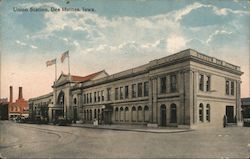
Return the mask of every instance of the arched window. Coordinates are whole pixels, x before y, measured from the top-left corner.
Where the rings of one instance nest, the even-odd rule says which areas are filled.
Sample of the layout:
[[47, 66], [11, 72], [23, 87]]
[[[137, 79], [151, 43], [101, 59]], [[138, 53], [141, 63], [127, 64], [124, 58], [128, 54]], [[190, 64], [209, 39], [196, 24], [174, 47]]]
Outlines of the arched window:
[[58, 96], [57, 100], [57, 104], [62, 105], [64, 105], [65, 101], [65, 97], [64, 99], [65, 96], [63, 91], [61, 91]]
[[84, 110], [84, 119], [86, 122], [86, 110]]
[[87, 121], [89, 121], [89, 110], [87, 110]]
[[144, 120], [145, 122], [149, 122], [149, 108], [150, 107], [146, 106], [144, 108]]
[[202, 122], [203, 122], [203, 105], [204, 104], [200, 103], [199, 108], [199, 121]]
[[118, 121], [118, 112], [119, 110], [117, 106], [115, 109], [115, 120]]
[[161, 126], [166, 126], [167, 122], [166, 123], [167, 116], [166, 105], [164, 104], [162, 104], [160, 108], [160, 120], [161, 118], [160, 123]]
[[207, 104], [206, 107], [206, 121], [210, 122], [210, 104]]
[[129, 108], [127, 107], [125, 107], [125, 116], [124, 116], [125, 118], [125, 122], [128, 122], [129, 121], [128, 114]]
[[136, 109], [133, 105], [132, 110], [132, 111], [136, 111]]
[[92, 121], [92, 110], [90, 110], [90, 121]]
[[94, 117], [96, 120], [97, 116], [97, 112], [95, 108], [94, 110]]
[[124, 120], [124, 116], [123, 107], [120, 107], [120, 121], [123, 121]]
[[78, 104], [77, 103], [77, 99], [75, 97], [74, 99], [74, 105]]
[[140, 105], [138, 108], [138, 121], [141, 122], [143, 121], [143, 114], [142, 107]]
[[136, 107], [134, 105], [132, 108], [132, 112], [130, 113], [132, 113], [131, 117], [131, 121], [134, 122], [136, 122], [137, 117], [136, 112]]
[[177, 111], [176, 104], [172, 103], [174, 104], [171, 104], [170, 109], [170, 116], [171, 114], [170, 119], [170, 123], [177, 123]]
[[101, 120], [101, 113], [99, 108], [98, 111], [98, 117], [97, 115], [98, 121]]

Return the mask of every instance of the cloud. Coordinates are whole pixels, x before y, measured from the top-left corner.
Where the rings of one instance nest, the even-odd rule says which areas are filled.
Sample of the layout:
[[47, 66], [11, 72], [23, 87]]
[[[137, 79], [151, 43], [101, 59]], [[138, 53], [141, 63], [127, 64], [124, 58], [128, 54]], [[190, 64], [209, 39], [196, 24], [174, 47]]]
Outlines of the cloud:
[[167, 48], [168, 52], [174, 53], [179, 51], [183, 49], [185, 49], [187, 40], [183, 37], [179, 35], [171, 35], [167, 40]]
[[[199, 30], [199, 34], [196, 34], [193, 27], [186, 28], [181, 22], [185, 16], [189, 15], [192, 11], [205, 8], [209, 8], [205, 11], [211, 12], [213, 16], [226, 16], [230, 13], [239, 15], [246, 14], [245, 11], [237, 10], [233, 10], [229, 8], [220, 8], [214, 5], [196, 2], [179, 9], [164, 13], [145, 17], [121, 16], [115, 16], [107, 18], [106, 16], [95, 13], [75, 12], [59, 12], [61, 13], [49, 12], [43, 13], [45, 28], [26, 38], [36, 42], [39, 47], [43, 46], [39, 45], [47, 42], [50, 49], [55, 49], [59, 47], [67, 48], [76, 51], [87, 53], [98, 53], [102, 54], [117, 53], [131, 53], [166, 52], [175, 52], [190, 46], [189, 44], [199, 44], [204, 46], [211, 43], [217, 35], [230, 35], [230, 32], [233, 33], [234, 29], [224, 29], [219, 25], [204, 32], [204, 25]], [[36, 4], [28, 3], [21, 5], [28, 7], [32, 6], [39, 7], [48, 7], [46, 6], [61, 7], [57, 4], [53, 3], [38, 3]], [[200, 40], [200, 42], [191, 40], [196, 38]], [[35, 47], [29, 46], [34, 49], [38, 48], [38, 47], [34, 45]]]
[[[219, 58], [228, 57], [232, 57], [225, 60], [229, 62], [232, 61], [241, 65], [246, 65], [239, 62], [243, 54], [249, 53], [249, 46], [244, 43], [245, 39], [249, 39], [248, 34], [249, 27], [247, 17], [242, 15], [250, 15], [247, 11], [215, 6], [211, 3], [195, 2], [178, 9], [171, 7], [172, 11], [163, 12], [156, 10], [156, 15], [152, 14], [144, 16], [119, 16], [119, 14], [113, 15], [105, 14], [80, 12], [59, 12], [61, 13], [44, 12], [40, 14], [32, 19], [26, 17], [26, 21], [23, 21], [23, 13], [21, 13], [20, 20], [16, 21], [17, 18], [9, 17], [4, 24], [6, 28], [9, 27], [8, 31], [16, 30], [15, 34], [4, 34], [9, 36], [13, 36], [12, 41], [7, 38], [9, 47], [19, 51], [17, 48], [22, 48], [23, 53], [27, 56], [27, 50], [42, 64], [38, 66], [41, 69], [46, 68], [44, 63], [47, 59], [40, 60], [43, 57], [52, 58], [60, 53], [60, 51], [70, 50], [71, 57], [73, 62], [71, 63], [73, 71], [80, 75], [85, 74], [86, 70], [92, 72], [101, 69], [107, 69], [108, 72], [116, 72], [143, 64], [153, 59], [169, 55], [183, 49], [189, 48], [193, 48], [206, 54], [215, 56]], [[21, 4], [25, 7], [61, 7], [54, 3], [26, 3], [28, 4]], [[27, 22], [42, 22], [41, 27], [35, 27], [30, 23], [31, 26], [21, 25]], [[30, 70], [30, 63], [35, 60], [31, 57], [32, 61], [26, 62], [27, 68], [26, 74]], [[187, 18], [193, 25], [189, 26], [184, 22]], [[53, 68], [48, 76], [53, 80]], [[36, 69], [32, 77], [36, 76], [37, 71], [37, 67], [31, 67]], [[195, 23], [195, 21], [204, 21], [202, 25]], [[228, 34], [234, 41], [232, 42], [228, 40]], [[37, 29], [30, 31], [30, 26]], [[114, 67], [114, 61], [119, 64]], [[8, 22], [7, 20], [12, 20], [13, 24]], [[17, 38], [16, 35], [20, 37], [24, 37], [24, 39]], [[235, 60], [233, 56], [237, 56], [237, 60]], [[48, 83], [46, 77], [44, 83]], [[33, 62], [34, 66], [39, 64]], [[231, 50], [230, 56], [227, 54]], [[28, 59], [26, 56], [21, 58]], [[33, 19], [39, 18], [38, 21]], [[37, 55], [41, 55], [39, 59]], [[17, 25], [20, 28], [16, 29]], [[243, 47], [243, 50], [238, 49]]]
[[34, 45], [30, 45], [31, 48], [33, 49], [37, 49], [38, 47]]
[[194, 3], [192, 4], [187, 6], [183, 9], [177, 10], [179, 11], [174, 11], [175, 13], [174, 15], [175, 21], [180, 21], [183, 17], [184, 16], [188, 14], [192, 11], [199, 8], [206, 6], [200, 3]]
[[17, 6], [19, 7], [26, 8], [32, 8], [30, 7], [35, 8], [49, 8], [54, 7], [55, 8], [59, 8], [60, 6], [55, 3], [51, 2], [47, 2], [45, 3], [21, 3]]
[[38, 47], [34, 45], [28, 45], [27, 43], [19, 41], [20, 40], [16, 40], [16, 44], [17, 44], [21, 46], [28, 46], [33, 49], [37, 49]]
[[207, 44], [211, 42], [215, 36], [221, 35], [225, 34], [223, 35], [228, 35], [232, 34], [232, 32], [224, 30], [216, 30], [215, 32], [210, 35], [206, 41]]
[[185, 7], [185, 8], [175, 11], [172, 11], [174, 12], [170, 14], [174, 14], [174, 17], [175, 21], [179, 21], [183, 19], [182, 18], [190, 13], [194, 10], [196, 10], [200, 8], [208, 8], [212, 9], [215, 14], [221, 16], [225, 16], [229, 14], [229, 13], [236, 14], [241, 16], [244, 15], [248, 15], [249, 13], [250, 12], [239, 10], [233, 10], [229, 8], [219, 8], [213, 5], [208, 4], [204, 4], [196, 2], [192, 4]]
[[18, 40], [16, 40], [16, 42], [17, 44], [22, 46], [26, 46], [27, 44]]
[[220, 15], [224, 15], [224, 16], [229, 14], [230, 13], [242, 16], [242, 15], [246, 15], [250, 13], [246, 11], [237, 10], [233, 10], [228, 8], [218, 8], [214, 6], [211, 6], [215, 13], [215, 14]]

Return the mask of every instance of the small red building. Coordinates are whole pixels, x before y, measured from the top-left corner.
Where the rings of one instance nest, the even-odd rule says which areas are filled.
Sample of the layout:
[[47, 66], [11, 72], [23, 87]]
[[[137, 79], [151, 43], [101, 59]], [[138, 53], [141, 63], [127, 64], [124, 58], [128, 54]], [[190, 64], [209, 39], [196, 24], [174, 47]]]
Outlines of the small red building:
[[14, 103], [13, 100], [13, 88], [14, 87], [10, 86], [10, 97], [8, 109], [9, 111], [9, 119], [13, 119], [12, 118], [20, 116], [21, 117], [28, 117], [28, 103], [24, 98], [23, 100], [23, 96], [22, 87], [19, 87], [19, 91], [18, 98]]

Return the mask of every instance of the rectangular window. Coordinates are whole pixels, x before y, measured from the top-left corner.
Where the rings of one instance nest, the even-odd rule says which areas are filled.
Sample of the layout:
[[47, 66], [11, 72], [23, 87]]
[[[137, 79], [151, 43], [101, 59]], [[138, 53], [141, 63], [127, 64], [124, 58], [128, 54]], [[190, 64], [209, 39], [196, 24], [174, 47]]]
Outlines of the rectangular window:
[[85, 104], [86, 102], [86, 94], [84, 94], [84, 99], [83, 100]]
[[166, 77], [162, 77], [161, 79], [160, 77], [160, 86], [161, 90], [160, 88], [161, 93], [166, 93]]
[[211, 84], [210, 80], [210, 76], [207, 76], [206, 81], [206, 91], [210, 91], [210, 82]]
[[206, 109], [206, 121], [210, 122], [210, 106], [211, 105], [207, 104]]
[[129, 91], [128, 86], [125, 86], [125, 98], [126, 100], [129, 96]]
[[87, 92], [87, 103], [89, 103], [89, 96]]
[[98, 102], [100, 102], [100, 92], [98, 90]]
[[110, 101], [111, 99], [111, 88], [107, 88], [107, 100]]
[[138, 83], [137, 87], [138, 89], [138, 97], [142, 97], [142, 83]]
[[203, 104], [200, 104], [199, 107], [199, 121], [202, 122], [203, 122]]
[[176, 75], [171, 75], [170, 78], [170, 91], [172, 92], [176, 92], [177, 88], [177, 80]]
[[231, 81], [231, 95], [234, 95], [234, 83], [235, 82]]
[[204, 75], [201, 75], [200, 73], [199, 78], [199, 90], [204, 91]]
[[148, 96], [149, 94], [149, 82], [144, 82], [144, 96]]
[[96, 102], [97, 101], [96, 92], [94, 92], [94, 102]]
[[90, 98], [89, 96], [90, 100], [90, 103], [92, 103], [92, 93], [89, 94]]
[[101, 100], [104, 101], [104, 90], [102, 90], [101, 93]]
[[136, 98], [136, 84], [132, 84], [132, 98]]
[[226, 84], [226, 95], [229, 95], [229, 81], [227, 79]]
[[123, 99], [123, 87], [120, 87], [120, 100]]
[[118, 100], [118, 88], [115, 88], [115, 100]]

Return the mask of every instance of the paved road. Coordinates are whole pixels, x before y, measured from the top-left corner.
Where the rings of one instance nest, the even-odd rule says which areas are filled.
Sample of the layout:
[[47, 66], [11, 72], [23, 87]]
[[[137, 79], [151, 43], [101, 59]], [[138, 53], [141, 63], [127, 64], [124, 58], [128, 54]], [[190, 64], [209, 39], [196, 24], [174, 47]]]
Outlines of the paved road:
[[98, 129], [94, 129], [71, 127], [64, 127], [48, 125], [19, 124], [8, 121], [0, 121], [0, 157], [15, 158], [250, 158], [250, 128], [235, 127], [216, 129], [202, 129], [193, 131], [177, 133], [148, 133], [142, 132], [120, 131]]

